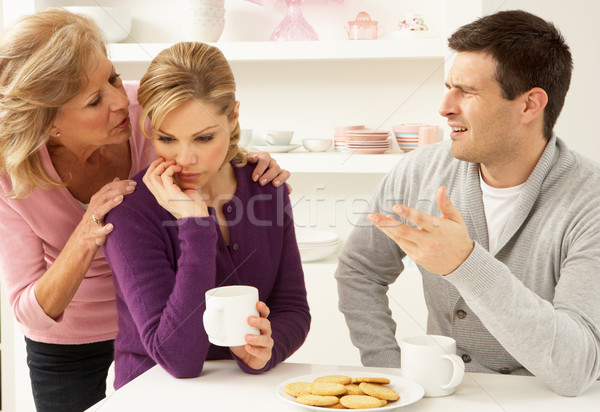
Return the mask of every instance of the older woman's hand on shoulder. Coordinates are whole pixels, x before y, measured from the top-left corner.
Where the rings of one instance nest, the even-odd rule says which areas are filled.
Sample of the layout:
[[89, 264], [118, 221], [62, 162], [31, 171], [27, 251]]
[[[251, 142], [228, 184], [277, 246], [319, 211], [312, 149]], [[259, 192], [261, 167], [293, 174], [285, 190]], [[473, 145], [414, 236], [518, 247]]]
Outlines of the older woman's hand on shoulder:
[[84, 241], [88, 241], [96, 246], [100, 246], [104, 244], [106, 240], [106, 236], [114, 229], [112, 224], [104, 224], [104, 219], [108, 212], [122, 203], [124, 196], [131, 193], [135, 190], [136, 182], [131, 180], [126, 180], [120, 181], [117, 177], [112, 182], [105, 185], [96, 193], [92, 196], [86, 212], [78, 228]]
[[[253, 172], [252, 177], [253, 181], [257, 182], [262, 186], [266, 185], [268, 182], [272, 182], [273, 186], [278, 187], [289, 179], [290, 175], [290, 172], [281, 168], [275, 159], [272, 158], [268, 152], [252, 152], [247, 154], [247, 158], [250, 163], [257, 164]], [[288, 189], [291, 194], [291, 187], [288, 183]]]

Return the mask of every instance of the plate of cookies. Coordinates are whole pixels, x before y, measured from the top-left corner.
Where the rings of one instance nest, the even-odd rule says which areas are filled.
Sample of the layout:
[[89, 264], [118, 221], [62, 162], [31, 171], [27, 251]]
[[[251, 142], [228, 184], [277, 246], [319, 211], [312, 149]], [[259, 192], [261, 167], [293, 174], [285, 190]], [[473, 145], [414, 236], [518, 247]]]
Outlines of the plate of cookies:
[[278, 385], [276, 392], [279, 397], [285, 401], [308, 409], [320, 411], [328, 409], [359, 409], [363, 411], [378, 411], [396, 408], [414, 403], [421, 399], [424, 395], [424, 388], [413, 381], [399, 376], [365, 372], [349, 372], [344, 371], [343, 374], [314, 374], [299, 376], [285, 381]]

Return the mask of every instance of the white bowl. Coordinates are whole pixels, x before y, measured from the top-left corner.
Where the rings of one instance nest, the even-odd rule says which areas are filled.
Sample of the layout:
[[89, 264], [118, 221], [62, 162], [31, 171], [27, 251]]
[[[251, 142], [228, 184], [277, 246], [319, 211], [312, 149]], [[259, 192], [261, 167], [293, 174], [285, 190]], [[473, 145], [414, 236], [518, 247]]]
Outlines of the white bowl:
[[240, 147], [245, 147], [248, 145], [252, 138], [253, 134], [253, 130], [251, 129], [241, 129], [240, 138], [238, 145]]
[[271, 145], [280, 146], [289, 145], [293, 137], [294, 131], [269, 130], [264, 131], [264, 138], [267, 144]]
[[224, 7], [224, 4], [225, 0], [187, 0], [189, 1], [195, 5], [199, 6], [208, 7]]
[[84, 15], [93, 19], [103, 32], [108, 42], [113, 43], [120, 42], [128, 37], [131, 29], [131, 17], [130, 10], [125, 7], [106, 7], [84, 6], [75, 6], [73, 7], [63, 7], [67, 10], [73, 13]]
[[300, 247], [299, 248], [300, 256], [302, 262], [310, 262], [319, 260], [327, 257], [334, 253], [338, 249], [339, 241], [334, 244], [326, 246]]
[[198, 41], [208, 43], [213, 42], [217, 42], [222, 34], [224, 29], [225, 20], [223, 18], [213, 17], [193, 17], [188, 15], [185, 21], [182, 29], [182, 33], [184, 40], [193, 41]]
[[332, 145], [332, 139], [303, 139], [302, 142], [303, 146], [310, 152], [323, 152], [329, 149]]
[[190, 7], [188, 11], [195, 17], [213, 17], [224, 18], [225, 14], [225, 8], [221, 7], [211, 6], [193, 6], [195, 7]]

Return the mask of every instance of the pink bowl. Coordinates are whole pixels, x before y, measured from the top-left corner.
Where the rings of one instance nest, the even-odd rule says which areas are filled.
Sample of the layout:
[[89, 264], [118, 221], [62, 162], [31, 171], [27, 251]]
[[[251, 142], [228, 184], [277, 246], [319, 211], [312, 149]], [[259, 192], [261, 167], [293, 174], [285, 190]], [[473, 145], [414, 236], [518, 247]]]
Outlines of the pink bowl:
[[426, 124], [414, 123], [408, 123], [406, 124], [401, 124], [392, 126], [392, 128], [393, 132], [398, 133], [414, 133], [418, 134], [419, 130], [420, 127], [427, 126]]

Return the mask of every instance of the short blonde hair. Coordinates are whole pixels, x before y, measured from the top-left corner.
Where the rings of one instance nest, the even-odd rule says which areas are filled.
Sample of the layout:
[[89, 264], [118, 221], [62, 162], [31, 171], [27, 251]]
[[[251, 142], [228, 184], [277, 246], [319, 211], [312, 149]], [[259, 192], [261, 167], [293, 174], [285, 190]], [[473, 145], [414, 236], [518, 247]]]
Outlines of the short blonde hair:
[[50, 130], [60, 108], [78, 94], [87, 83], [90, 60], [99, 53], [106, 55], [106, 42], [100, 29], [91, 19], [57, 8], [51, 8], [20, 18], [0, 35], [0, 174], [6, 173], [11, 177], [12, 191], [7, 196], [13, 198], [27, 197], [35, 187], [51, 189], [65, 184], [52, 178], [43, 166], [39, 150], [48, 142]]
[[[218, 48], [199, 42], [180, 42], [160, 52], [151, 63], [147, 71], [140, 81], [138, 92], [138, 101], [143, 108], [140, 120], [140, 126], [146, 136], [150, 138], [145, 127], [146, 118], [150, 118], [150, 125], [152, 129], [157, 130], [168, 113], [180, 105], [192, 99], [213, 105], [221, 115], [225, 114], [232, 121], [235, 111], [235, 98], [236, 84], [230, 65], [222, 53]], [[238, 122], [230, 137], [229, 147], [223, 164], [235, 159], [234, 164], [239, 167], [244, 166], [247, 162], [244, 149], [239, 148], [238, 144], [240, 137], [240, 126]]]

